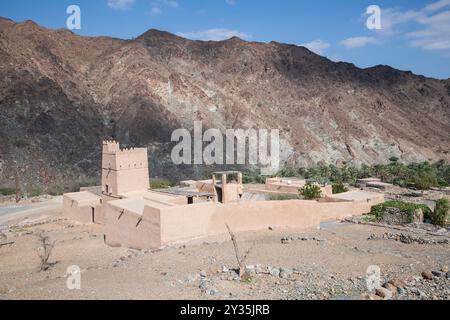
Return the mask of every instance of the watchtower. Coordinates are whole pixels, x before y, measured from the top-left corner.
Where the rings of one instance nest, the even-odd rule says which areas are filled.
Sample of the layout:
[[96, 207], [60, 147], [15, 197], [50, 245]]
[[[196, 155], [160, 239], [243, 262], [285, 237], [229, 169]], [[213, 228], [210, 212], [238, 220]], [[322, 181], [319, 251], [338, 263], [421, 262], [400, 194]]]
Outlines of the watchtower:
[[150, 189], [149, 177], [148, 158], [147, 148], [140, 148], [120, 149], [120, 143], [113, 141], [103, 141], [102, 164], [102, 191], [104, 195], [118, 198], [127, 193], [135, 191], [145, 191]]

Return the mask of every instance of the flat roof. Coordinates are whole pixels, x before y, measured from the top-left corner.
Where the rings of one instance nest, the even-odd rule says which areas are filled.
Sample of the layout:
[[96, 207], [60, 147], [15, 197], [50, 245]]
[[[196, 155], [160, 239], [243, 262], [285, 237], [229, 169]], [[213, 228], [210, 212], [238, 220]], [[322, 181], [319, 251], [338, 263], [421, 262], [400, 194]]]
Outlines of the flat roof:
[[101, 197], [89, 191], [83, 191], [79, 192], [63, 194], [66, 196], [78, 202], [84, 202], [97, 201], [101, 199]]
[[173, 206], [175, 206], [168, 203], [164, 203], [159, 201], [154, 201], [149, 199], [139, 198], [126, 198], [128, 199], [115, 200], [110, 202], [110, 204], [122, 209], [133, 212], [139, 215], [143, 215], [144, 209], [147, 205], [148, 206], [156, 208], [161, 209]]

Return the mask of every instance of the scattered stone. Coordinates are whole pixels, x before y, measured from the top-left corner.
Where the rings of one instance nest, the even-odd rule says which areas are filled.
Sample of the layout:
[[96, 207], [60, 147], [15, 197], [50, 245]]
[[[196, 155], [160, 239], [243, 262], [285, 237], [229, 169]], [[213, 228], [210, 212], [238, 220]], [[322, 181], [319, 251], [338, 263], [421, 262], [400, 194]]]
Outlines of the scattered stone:
[[406, 283], [402, 280], [397, 278], [395, 278], [391, 280], [390, 279], [389, 283], [397, 288], [405, 289], [404, 288], [406, 287]]
[[381, 287], [376, 289], [376, 295], [377, 295], [382, 298], [386, 300], [391, 299], [393, 294], [391, 291], [385, 288]]
[[447, 273], [449, 272], [449, 268], [447, 266], [443, 266], [441, 269], [442, 272]]
[[222, 266], [221, 271], [223, 273], [228, 273], [229, 272], [229, 268], [226, 266]]
[[327, 240], [318, 237], [314, 237], [310, 238], [306, 236], [292, 237], [294, 236], [286, 236], [281, 239], [281, 243], [283, 244], [287, 244], [293, 241], [306, 241], [313, 240], [311, 241], [323, 242]]
[[256, 264], [255, 271], [256, 274], [260, 274], [264, 273], [264, 269], [262, 265], [258, 264], [257, 266]]
[[280, 275], [280, 269], [276, 268], [271, 268], [269, 271], [270, 274], [275, 277], [279, 277]]
[[432, 271], [432, 274], [437, 277], [440, 278], [441, 278], [446, 276], [445, 272], [439, 271]]
[[419, 290], [418, 291], [419, 297], [422, 299], [427, 299], [428, 297], [423, 291]]
[[218, 295], [219, 291], [215, 288], [208, 288], [210, 289], [206, 289], [205, 293], [208, 295], [213, 296]]
[[425, 271], [421, 274], [423, 278], [423, 279], [428, 280], [432, 280], [433, 278], [433, 273], [429, 271]]
[[280, 272], [279, 274], [280, 278], [281, 278], [285, 279], [290, 277], [291, 275], [292, 277], [293, 271], [291, 269], [285, 268], [280, 268]]
[[366, 294], [362, 297], [366, 300], [381, 300], [383, 299], [379, 296], [374, 294]]
[[413, 236], [401, 233], [402, 234], [395, 234], [387, 232], [380, 237], [373, 235], [367, 239], [370, 240], [374, 240], [378, 239], [391, 240], [398, 241], [407, 244], [418, 244], [425, 245], [423, 244], [434, 245], [446, 245], [450, 244], [450, 240], [448, 239], [443, 239], [437, 240]]
[[192, 283], [198, 281], [200, 279], [200, 275], [198, 273], [195, 273], [191, 274], [187, 277], [186, 282], [188, 283]]
[[368, 238], [367, 240], [376, 240], [378, 238], [376, 234], [371, 234]]
[[392, 294], [395, 294], [397, 291], [397, 287], [393, 285], [390, 283], [385, 283], [383, 286], [384, 288], [389, 290]]
[[201, 280], [199, 286], [199, 288], [203, 291], [201, 292], [205, 292], [209, 287], [209, 285], [208, 281], [204, 280]]
[[268, 228], [271, 232], [272, 230], [273, 232], [274, 228], [273, 226], [269, 226]]
[[256, 266], [250, 265], [248, 266], [246, 266], [246, 271], [248, 275], [252, 275], [256, 274], [255, 267]]
[[204, 270], [203, 269], [200, 273], [200, 277], [205, 278], [207, 277], [207, 272]]
[[397, 291], [399, 295], [403, 295], [406, 294], [406, 290], [403, 288], [399, 287], [398, 286]]

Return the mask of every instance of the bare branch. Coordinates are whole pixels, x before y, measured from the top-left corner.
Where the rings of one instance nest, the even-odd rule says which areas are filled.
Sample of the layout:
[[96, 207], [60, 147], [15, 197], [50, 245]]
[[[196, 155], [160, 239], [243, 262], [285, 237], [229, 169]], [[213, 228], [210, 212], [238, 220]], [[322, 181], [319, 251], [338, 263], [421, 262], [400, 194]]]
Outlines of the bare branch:
[[245, 262], [247, 258], [250, 253], [250, 250], [247, 251], [244, 256], [241, 257], [235, 235], [232, 231], [228, 224], [226, 224], [226, 226], [230, 235], [231, 239], [233, 243], [235, 253], [239, 268], [239, 274], [240, 278], [244, 281], [250, 278], [249, 274], [247, 272]]
[[56, 264], [58, 263], [56, 262], [49, 262], [50, 256], [54, 247], [57, 241], [51, 242], [50, 243], [49, 236], [44, 236], [41, 232], [38, 236], [41, 243], [41, 247], [37, 249], [37, 252], [39, 257], [41, 261], [40, 268], [41, 271], [46, 271]]

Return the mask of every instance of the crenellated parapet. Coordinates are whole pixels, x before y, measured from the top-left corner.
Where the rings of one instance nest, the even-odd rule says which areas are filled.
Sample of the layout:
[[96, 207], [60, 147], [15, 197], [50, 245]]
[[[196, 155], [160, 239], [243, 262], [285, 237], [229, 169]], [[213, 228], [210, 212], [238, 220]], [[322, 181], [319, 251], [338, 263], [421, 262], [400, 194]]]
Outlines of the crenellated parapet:
[[127, 148], [121, 149], [119, 143], [115, 141], [104, 141], [103, 144], [102, 167], [102, 187], [104, 194], [118, 196], [124, 193], [129, 192], [149, 189], [148, 155], [147, 148]]
[[103, 153], [115, 153], [119, 151], [120, 151], [120, 143], [113, 140], [105, 140], [107, 141], [103, 141]]

